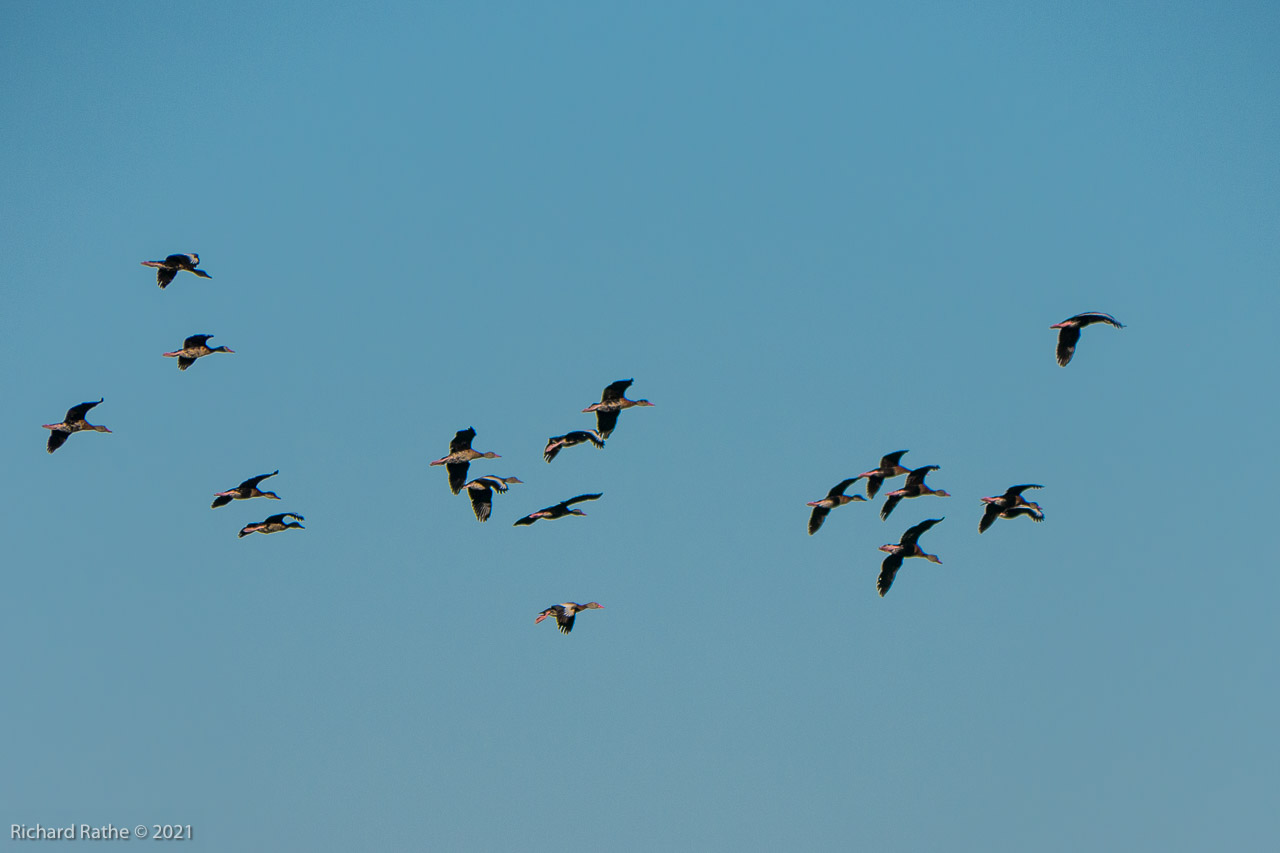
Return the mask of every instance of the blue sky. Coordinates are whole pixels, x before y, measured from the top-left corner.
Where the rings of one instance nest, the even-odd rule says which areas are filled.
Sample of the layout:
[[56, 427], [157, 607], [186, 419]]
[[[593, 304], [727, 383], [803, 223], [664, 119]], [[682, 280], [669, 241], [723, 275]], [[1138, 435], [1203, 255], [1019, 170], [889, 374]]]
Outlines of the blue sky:
[[[1277, 10], [1266, 4], [889, 4], [383, 4], [229, 4], [8, 4], [0, 12], [2, 202], [0, 347], [6, 588], [0, 824], [192, 824], [195, 850], [846, 849], [904, 850], [1259, 849], [1275, 843], [1277, 576], [1265, 533], [1277, 469], [1274, 336], [1280, 200]], [[954, 497], [906, 501], [883, 523], [876, 502], [840, 508], [809, 538], [805, 503], [899, 448]], [[482, 526], [431, 462], [469, 425], [477, 448], [503, 454], [472, 471], [520, 478]], [[544, 464], [546, 437], [593, 425], [581, 412], [611, 380], [657, 405], [624, 413], [605, 451], [577, 447]], [[874, 594], [881, 545], [924, 518], [946, 516], [921, 543], [944, 564], [908, 561], [886, 599]], [[979, 537], [980, 498], [1021, 482], [1042, 483], [1046, 523], [1001, 522]], [[1073, 364], [1057, 368], [1051, 324], [1086, 309], [1112, 312], [1127, 328], [1087, 328]], [[101, 396], [91, 418], [114, 432], [76, 436], [50, 457], [40, 425]], [[212, 493], [276, 468], [282, 498], [209, 509]], [[212, 281], [183, 274], [163, 293], [140, 261], [197, 251]], [[199, 331], [236, 350], [179, 372], [162, 354]], [[524, 513], [593, 490], [586, 517], [512, 528]], [[545, 606], [599, 600], [568, 637], [532, 620]], [[307, 530], [237, 540], [240, 526], [284, 510], [306, 515]]]

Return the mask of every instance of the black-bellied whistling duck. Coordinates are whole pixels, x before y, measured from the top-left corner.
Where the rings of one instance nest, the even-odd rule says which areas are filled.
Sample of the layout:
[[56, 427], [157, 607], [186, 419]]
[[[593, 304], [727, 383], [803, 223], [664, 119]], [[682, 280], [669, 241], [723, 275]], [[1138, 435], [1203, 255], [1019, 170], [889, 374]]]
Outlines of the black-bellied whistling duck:
[[280, 500], [279, 496], [271, 491], [261, 491], [257, 488], [261, 481], [278, 474], [278, 469], [268, 474], [260, 475], [246, 480], [231, 490], [215, 493], [215, 498], [210, 508], [218, 508], [226, 505], [233, 500], [242, 500], [257, 497], [265, 497]]
[[581, 611], [592, 609], [602, 609], [603, 605], [596, 602], [590, 602], [586, 604], [578, 604], [574, 602], [566, 602], [548, 608], [540, 613], [535, 620], [535, 625], [552, 615], [556, 618], [557, 626], [562, 633], [566, 634], [570, 633], [573, 627], [576, 614]]
[[183, 348], [177, 351], [163, 353], [163, 357], [177, 357], [179, 370], [184, 371], [199, 358], [215, 353], [235, 353], [225, 346], [211, 348], [207, 346], [207, 340], [213, 336], [212, 334], [198, 334], [187, 337], [184, 341]]
[[994, 522], [999, 517], [1012, 518], [1024, 513], [1017, 513], [1013, 515], [1005, 515], [1006, 512], [1021, 506], [1034, 507], [1035, 511], [1028, 513], [1037, 521], [1043, 520], [1043, 513], [1039, 511], [1039, 505], [1028, 501], [1022, 496], [1022, 492], [1027, 489], [1040, 489], [1044, 487], [1037, 484], [1022, 484], [1009, 487], [1003, 495], [980, 498], [986, 505], [984, 512], [979, 524], [979, 533], [985, 532]]
[[879, 467], [858, 475], [867, 479], [867, 493], [868, 499], [874, 498], [884, 480], [909, 473], [909, 469], [904, 468], [899, 464], [902, 456], [909, 450], [902, 450], [882, 456]]
[[[270, 516], [260, 523], [246, 525], [238, 534], [240, 539], [253, 533], [269, 534], [283, 531], [290, 528], [306, 529], [296, 521], [305, 520], [303, 516], [292, 513], [283, 513]], [[293, 522], [285, 522], [284, 518], [292, 518], [298, 520]]]
[[185, 270], [191, 272], [202, 278], [212, 278], [207, 272], [196, 268], [200, 262], [199, 256], [193, 253], [186, 253], [182, 254], [171, 254], [162, 261], [151, 261], [141, 262], [144, 266], [157, 268], [157, 285], [162, 289], [172, 282], [178, 271]]
[[550, 463], [562, 449], [589, 442], [593, 444], [598, 448], [603, 448], [605, 443], [601, 436], [594, 430], [580, 430], [549, 438], [544, 451], [544, 458], [546, 462]]
[[867, 500], [859, 495], [848, 496], [844, 494], [845, 489], [863, 476], [859, 476], [841, 481], [829, 491], [826, 497], [818, 501], [810, 502], [806, 505], [814, 508], [811, 514], [808, 525], [808, 532], [811, 536], [819, 530], [826, 517], [833, 508], [844, 505], [850, 502]]
[[629, 400], [623, 395], [634, 379], [614, 381], [603, 390], [600, 402], [591, 405], [583, 410], [584, 413], [595, 412], [597, 419], [597, 430], [599, 437], [603, 440], [607, 439], [616, 426], [619, 414], [623, 410], [634, 406], [650, 407], [654, 405], [647, 400]]
[[471, 449], [471, 443], [477, 433], [473, 427], [457, 432], [451, 441], [449, 454], [430, 463], [430, 466], [445, 465], [448, 475], [449, 485], [454, 495], [458, 494], [466, 482], [470, 461], [479, 458], [502, 458], [492, 451], [482, 453]]
[[54, 424], [46, 424], [41, 426], [51, 431], [47, 444], [47, 452], [52, 453], [62, 446], [72, 433], [83, 431], [112, 432], [106, 426], [89, 424], [85, 419], [85, 415], [93, 408], [103, 402], [103, 398], [95, 402], [84, 402], [70, 408], [67, 412], [63, 422]]
[[935, 470], [939, 470], [939, 466], [931, 465], [911, 470], [908, 474], [906, 483], [902, 488], [886, 493], [887, 499], [881, 511], [881, 520], [886, 520], [898, 503], [904, 498], [914, 498], [926, 495], [932, 495], [942, 497], [950, 497], [949, 493], [942, 490], [935, 490], [924, 484], [924, 479], [928, 472]]
[[519, 484], [523, 482], [515, 477], [502, 478], [500, 477], [487, 476], [473, 479], [462, 487], [468, 490], [473, 510], [478, 521], [483, 522], [487, 520], [491, 513], [493, 492], [503, 493], [507, 492], [509, 484]]
[[1056, 351], [1058, 365], [1065, 367], [1071, 360], [1083, 328], [1096, 323], [1105, 323], [1121, 329], [1125, 327], [1111, 315], [1099, 312], [1086, 312], [1074, 316], [1059, 323], [1051, 325], [1050, 329], [1060, 329]]
[[530, 525], [540, 519], [558, 519], [569, 515], [586, 516], [585, 512], [576, 508], [570, 508], [572, 504], [585, 501], [599, 499], [603, 493], [581, 495], [568, 499], [557, 504], [532, 513], [514, 522], [514, 526]]
[[881, 570], [877, 580], [877, 591], [883, 598], [891, 586], [898, 571], [901, 567], [905, 558], [918, 557], [940, 564], [942, 561], [935, 555], [928, 554], [921, 549], [917, 541], [922, 534], [943, 519], [939, 518], [924, 521], [908, 529], [902, 536], [899, 543], [892, 543], [881, 546], [879, 550], [890, 552], [888, 557], [883, 560]]

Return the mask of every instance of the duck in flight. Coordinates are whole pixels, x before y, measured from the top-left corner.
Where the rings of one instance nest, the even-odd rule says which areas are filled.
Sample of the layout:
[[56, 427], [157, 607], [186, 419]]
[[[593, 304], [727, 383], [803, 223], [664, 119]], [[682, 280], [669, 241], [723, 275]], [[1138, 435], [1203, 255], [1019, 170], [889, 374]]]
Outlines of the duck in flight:
[[540, 519], [554, 520], [570, 515], [585, 516], [585, 512], [576, 508], [569, 508], [575, 503], [602, 498], [602, 493], [581, 495], [568, 499], [557, 504], [532, 513], [516, 521], [513, 526], [531, 525]]
[[573, 627], [576, 614], [584, 610], [595, 609], [602, 609], [603, 605], [596, 602], [590, 602], [586, 604], [578, 604], [574, 602], [566, 602], [548, 608], [540, 613], [535, 620], [536, 625], [550, 616], [554, 616], [556, 620], [558, 629], [565, 634], [570, 633]]
[[47, 443], [47, 452], [51, 454], [64, 444], [71, 434], [82, 431], [94, 431], [108, 433], [112, 431], [105, 426], [89, 424], [85, 419], [85, 415], [93, 408], [103, 402], [101, 398], [97, 402], [87, 401], [72, 407], [68, 410], [63, 421], [59, 423], [41, 425], [46, 429], [51, 430]]
[[430, 466], [446, 466], [450, 488], [456, 496], [466, 484], [470, 461], [479, 458], [502, 458], [492, 451], [482, 453], [471, 449], [471, 443], [477, 433], [472, 426], [467, 429], [458, 431], [450, 443], [449, 454], [430, 463]]
[[233, 500], [243, 500], [258, 497], [264, 497], [279, 500], [279, 496], [275, 492], [269, 491], [260, 491], [257, 486], [264, 480], [276, 475], [280, 472], [277, 470], [272, 472], [247, 479], [238, 486], [230, 490], [216, 493], [210, 508], [218, 508], [228, 504]]
[[198, 254], [192, 253], [170, 254], [162, 261], [152, 261], [140, 262], [145, 266], [157, 268], [157, 285], [162, 289], [172, 282], [178, 272], [184, 270], [191, 272], [202, 278], [212, 278], [208, 273], [197, 268], [200, 262]]
[[881, 570], [877, 580], [877, 591], [883, 598], [891, 586], [898, 571], [901, 567], [905, 558], [918, 557], [941, 564], [941, 560], [935, 555], [928, 554], [919, 547], [918, 538], [943, 518], [925, 520], [905, 531], [899, 542], [883, 545], [879, 550], [888, 552], [889, 556], [883, 560]]
[[988, 530], [997, 518], [1011, 519], [1023, 515], [1027, 515], [1037, 522], [1043, 521], [1044, 514], [1038, 503], [1027, 501], [1022, 495], [1023, 491], [1029, 489], [1040, 489], [1044, 487], [1037, 484], [1022, 484], [1009, 487], [1003, 495], [980, 498], [986, 505], [978, 528], [980, 534]]
[[[282, 513], [270, 516], [260, 523], [246, 525], [238, 534], [239, 539], [254, 533], [270, 534], [283, 531], [290, 528], [305, 529], [302, 524], [296, 522], [305, 520], [303, 516], [292, 513]], [[285, 523], [284, 518], [292, 518], [298, 520]]]
[[511, 484], [519, 484], [523, 482], [514, 476], [505, 478], [490, 476], [486, 476], [471, 480], [464, 485], [469, 494], [474, 513], [478, 521], [483, 522], [487, 521], [491, 514], [492, 500], [494, 492], [505, 493]]
[[163, 353], [163, 357], [176, 357], [178, 361], [178, 367], [180, 371], [184, 371], [194, 363], [196, 359], [215, 353], [226, 353], [231, 354], [235, 351], [223, 346], [213, 348], [207, 347], [207, 340], [214, 335], [210, 334], [198, 334], [187, 337], [184, 341], [183, 348], [177, 351]]
[[901, 457], [909, 450], [901, 450], [883, 456], [878, 468], [865, 472], [858, 476], [867, 478], [867, 493], [868, 499], [874, 498], [884, 480], [910, 473], [908, 469], [900, 465]]
[[924, 483], [924, 478], [930, 471], [939, 470], [939, 466], [931, 465], [915, 469], [909, 472], [904, 486], [900, 489], [886, 493], [886, 501], [881, 511], [881, 520], [886, 520], [898, 503], [905, 498], [914, 498], [926, 495], [932, 495], [942, 497], [950, 497], [949, 493], [942, 490], [934, 490]]
[[1056, 324], [1050, 325], [1050, 329], [1060, 329], [1056, 351], [1058, 365], [1065, 367], [1071, 361], [1083, 328], [1096, 323], [1104, 323], [1117, 328], [1124, 328], [1124, 325], [1108, 314], [1100, 312], [1086, 312], [1074, 316]]
[[544, 460], [549, 463], [555, 458], [562, 449], [589, 442], [598, 448], [604, 448], [605, 442], [596, 430], [579, 430], [570, 432], [560, 436], [554, 436], [549, 439], [544, 451]]
[[601, 440], [607, 439], [616, 426], [620, 412], [625, 409], [638, 406], [643, 407], [651, 407], [655, 405], [647, 400], [632, 400], [625, 398], [624, 393], [634, 381], [633, 379], [614, 381], [603, 390], [600, 402], [591, 405], [583, 410], [584, 413], [595, 412], [597, 419], [597, 433]]
[[835, 508], [851, 502], [860, 501], [865, 503], [866, 499], [859, 495], [848, 496], [844, 494], [845, 490], [864, 475], [860, 475], [842, 481], [830, 489], [826, 497], [818, 501], [809, 502], [807, 505], [814, 508], [810, 516], [808, 527], [808, 532], [811, 536], [819, 530], [830, 511]]

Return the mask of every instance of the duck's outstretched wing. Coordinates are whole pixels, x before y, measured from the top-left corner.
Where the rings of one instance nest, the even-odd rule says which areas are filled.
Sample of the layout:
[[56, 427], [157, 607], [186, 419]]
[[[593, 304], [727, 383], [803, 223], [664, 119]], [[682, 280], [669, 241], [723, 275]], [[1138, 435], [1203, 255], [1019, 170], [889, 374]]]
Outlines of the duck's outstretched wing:
[[64, 421], [66, 423], [73, 423], [84, 419], [85, 415], [93, 408], [103, 402], [103, 398], [95, 402], [90, 401], [84, 402], [70, 408], [67, 412]]
[[608, 385], [603, 391], [601, 397], [601, 403], [615, 403], [622, 400], [626, 391], [634, 381], [634, 379], [618, 380]]

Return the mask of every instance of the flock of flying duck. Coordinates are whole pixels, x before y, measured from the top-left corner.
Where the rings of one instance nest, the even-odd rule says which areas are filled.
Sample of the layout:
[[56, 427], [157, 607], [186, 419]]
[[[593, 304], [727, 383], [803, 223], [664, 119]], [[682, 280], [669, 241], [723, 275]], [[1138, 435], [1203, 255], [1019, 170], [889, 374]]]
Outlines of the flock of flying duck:
[[[885, 480], [906, 475], [904, 487], [886, 493], [880, 516], [885, 521], [902, 500], [926, 496], [949, 497], [949, 492], [929, 487], [925, 482], [927, 473], [940, 469], [936, 464], [909, 469], [900, 464], [906, 449], [883, 456], [878, 467], [836, 484], [824, 498], [806, 504], [813, 508], [808, 523], [808, 532], [811, 536], [818, 531], [831, 511], [852, 502], [862, 502], [874, 498]], [[937, 556], [924, 552], [917, 540], [944, 518], [927, 519], [907, 529], [896, 543], [885, 544], [878, 549], [889, 553], [882, 563], [876, 586], [881, 598], [887, 593], [906, 558], [917, 557], [941, 564]], [[977, 528], [981, 535], [999, 519], [1013, 519], [1024, 515], [1036, 522], [1044, 521], [1045, 515], [1040, 505], [1023, 497], [1024, 490], [1044, 488], [1038, 484], [1011, 485], [1002, 495], [980, 498], [986, 506]], [[1109, 314], [1087, 311], [1050, 326], [1059, 331], [1056, 353], [1058, 364], [1065, 367], [1072, 359], [1083, 328], [1100, 322], [1122, 329], [1122, 324]], [[866, 480], [867, 497], [845, 494], [846, 490], [861, 478]]]
[[[523, 483], [516, 477], [484, 476], [467, 480], [471, 461], [502, 457], [493, 451], [477, 451], [471, 447], [477, 431], [472, 427], [457, 432], [451, 441], [447, 455], [428, 464], [446, 467], [449, 486], [454, 495], [467, 490], [477, 521], [484, 522], [491, 518], [493, 495], [506, 493], [510, 485]], [[624, 396], [634, 379], [614, 381], [603, 390], [600, 400], [581, 411], [596, 414], [597, 425], [595, 430], [578, 430], [549, 438], [543, 452], [544, 460], [550, 464], [563, 449], [589, 443], [600, 449], [616, 428], [619, 416], [626, 408], [654, 406], [647, 400], [631, 400]], [[515, 521], [513, 526], [529, 526], [542, 519], [553, 520], [571, 516], [585, 516], [587, 512], [573, 505], [602, 498], [604, 493], [588, 493], [572, 497], [530, 513]], [[601, 604], [593, 601], [586, 604], [566, 602], [549, 607], [536, 617], [536, 624], [553, 615], [560, 632], [567, 634], [572, 630], [577, 613], [583, 610], [603, 608]]]
[[[886, 498], [879, 515], [886, 521], [901, 500], [928, 496], [949, 497], [949, 492], [933, 489], [924, 482], [927, 474], [940, 468], [933, 464], [909, 470], [900, 464], [906, 449], [883, 456], [878, 467], [839, 482], [820, 500], [807, 503], [813, 509], [808, 522], [808, 534], [816, 534], [833, 508], [874, 498], [885, 480], [907, 475], [904, 487], [884, 493]], [[471, 428], [456, 432], [447, 455], [429, 464], [445, 467], [453, 495], [466, 489], [478, 522], [490, 519], [494, 494], [506, 494], [510, 485], [523, 483], [516, 477], [484, 476], [467, 480], [471, 461], [501, 457], [492, 451], [480, 452], [470, 447], [477, 431]], [[615, 381], [605, 388], [599, 401], [581, 411], [597, 415], [596, 430], [577, 430], [549, 438], [543, 453], [545, 461], [551, 463], [562, 450], [588, 443], [600, 449], [616, 428], [619, 416], [626, 408], [654, 406], [647, 400], [630, 400], [624, 396], [633, 379]], [[925, 520], [907, 529], [896, 543], [883, 544], [878, 550], [887, 552], [876, 583], [881, 598], [887, 593], [906, 558], [919, 557], [940, 564], [940, 558], [921, 549], [918, 538], [944, 518]], [[1046, 517], [1039, 504], [1023, 498], [1024, 490], [1044, 488], [1037, 484], [1022, 484], [1009, 487], [1002, 495], [980, 498], [985, 507], [977, 529], [983, 534], [999, 519], [1014, 519], [1024, 515], [1039, 523]], [[1099, 312], [1084, 312], [1049, 327], [1059, 330], [1056, 352], [1058, 365], [1065, 367], [1073, 357], [1083, 328], [1098, 323], [1124, 328], [1113, 316]], [[107, 426], [90, 424], [85, 416], [104, 399], [71, 406], [61, 423], [42, 425], [50, 431], [46, 451], [53, 454], [74, 433], [88, 431], [111, 433]], [[199, 268], [199, 256], [193, 253], [171, 254], [162, 261], [143, 261], [142, 265], [157, 269], [157, 285], [163, 290], [184, 270], [203, 278], [212, 277]], [[603, 492], [579, 495], [530, 513], [514, 522], [514, 526], [529, 526], [542, 519], [551, 520], [587, 514], [573, 505], [602, 498]], [[187, 336], [181, 349], [162, 354], [176, 359], [183, 372], [199, 358], [215, 353], [234, 353], [227, 346], [208, 347], [209, 333]], [[235, 488], [215, 493], [212, 509], [237, 501], [260, 497], [280, 500], [277, 494], [257, 488], [262, 481], [278, 474], [279, 470], [244, 480]], [[553, 616], [561, 633], [571, 632], [577, 612], [604, 607], [595, 601], [584, 604], [566, 602], [547, 608], [536, 617], [535, 624]], [[239, 538], [255, 533], [271, 534], [292, 528], [303, 529], [304, 517], [295, 513], [280, 513], [241, 528]], [[865, 478], [867, 497], [844, 494], [851, 485]]]

